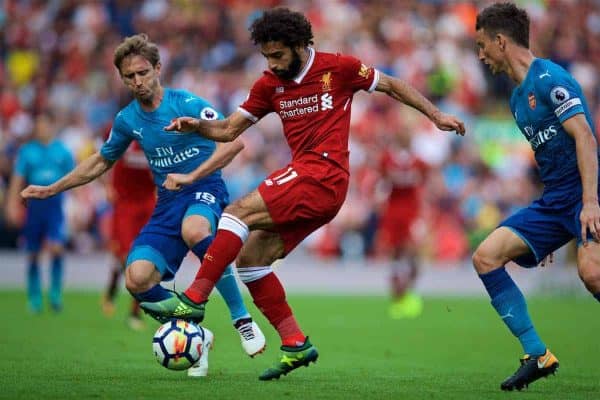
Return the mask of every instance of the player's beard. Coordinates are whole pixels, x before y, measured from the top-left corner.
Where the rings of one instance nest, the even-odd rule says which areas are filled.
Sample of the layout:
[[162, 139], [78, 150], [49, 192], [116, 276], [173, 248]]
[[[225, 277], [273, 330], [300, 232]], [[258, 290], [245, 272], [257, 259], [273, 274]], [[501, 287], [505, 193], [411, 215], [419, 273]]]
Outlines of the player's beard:
[[147, 106], [151, 106], [153, 102], [155, 96], [157, 92], [157, 89], [156, 89], [158, 85], [154, 84], [153, 84], [145, 90], [143, 94], [137, 94], [136, 96], [138, 101], [143, 104]]
[[283, 70], [273, 70], [273, 72], [280, 78], [284, 80], [290, 80], [294, 78], [299, 74], [301, 67], [301, 61], [300, 57], [298, 53], [295, 49], [292, 49], [292, 59], [287, 69]]

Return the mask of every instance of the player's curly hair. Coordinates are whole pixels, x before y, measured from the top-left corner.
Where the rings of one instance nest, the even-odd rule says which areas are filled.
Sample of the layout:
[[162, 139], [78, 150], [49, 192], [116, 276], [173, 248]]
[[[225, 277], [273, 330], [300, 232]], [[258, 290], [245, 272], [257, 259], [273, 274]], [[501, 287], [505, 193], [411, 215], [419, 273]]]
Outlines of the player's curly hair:
[[154, 43], [149, 41], [148, 37], [145, 33], [141, 33], [125, 38], [118, 47], [114, 50], [114, 64], [121, 73], [121, 62], [127, 57], [131, 55], [140, 55], [149, 61], [154, 68], [160, 62], [160, 58], [158, 46]]
[[257, 19], [253, 22], [249, 29], [251, 33], [251, 38], [255, 44], [263, 44], [272, 41], [278, 41], [289, 47], [307, 46], [313, 44], [313, 36], [311, 22], [301, 13], [293, 11], [286, 8], [276, 8], [266, 11]]
[[502, 33], [508, 36], [516, 43], [526, 48], [529, 48], [529, 32], [530, 20], [527, 12], [523, 9], [517, 7], [514, 3], [505, 2], [503, 3], [496, 3], [484, 9], [477, 15], [476, 22], [476, 30], [484, 29], [488, 36], [493, 37], [498, 33]]

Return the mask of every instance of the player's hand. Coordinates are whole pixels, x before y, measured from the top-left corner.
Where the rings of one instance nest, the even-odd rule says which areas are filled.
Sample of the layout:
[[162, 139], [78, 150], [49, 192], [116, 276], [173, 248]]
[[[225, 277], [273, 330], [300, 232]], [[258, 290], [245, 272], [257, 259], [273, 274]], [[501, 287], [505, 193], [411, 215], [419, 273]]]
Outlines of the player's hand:
[[580, 215], [581, 229], [581, 234], [582, 244], [587, 247], [587, 236], [588, 230], [596, 242], [600, 242], [600, 207], [597, 200], [594, 201], [584, 202]]
[[445, 131], [455, 131], [459, 135], [464, 136], [465, 130], [464, 123], [456, 117], [452, 115], [447, 114], [439, 112], [433, 116], [432, 121], [434, 122], [438, 129]]
[[186, 133], [195, 132], [198, 127], [198, 119], [191, 117], [179, 117], [172, 120], [170, 124], [163, 129], [166, 131], [176, 131], [182, 133]]
[[50, 186], [29, 185], [24, 189], [20, 192], [20, 196], [24, 199], [44, 199], [52, 196], [56, 194], [51, 185]]
[[168, 174], [162, 186], [169, 190], [175, 191], [180, 189], [184, 186], [193, 183], [193, 178], [189, 174], [185, 174], [171, 173], [173, 174]]

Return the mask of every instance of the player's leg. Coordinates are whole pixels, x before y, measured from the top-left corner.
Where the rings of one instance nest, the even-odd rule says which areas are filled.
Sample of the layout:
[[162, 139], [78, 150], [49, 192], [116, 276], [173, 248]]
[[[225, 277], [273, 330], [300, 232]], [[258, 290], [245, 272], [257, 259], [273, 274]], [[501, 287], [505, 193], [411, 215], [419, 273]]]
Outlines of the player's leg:
[[41, 282], [39, 264], [39, 252], [35, 251], [29, 251], [27, 258], [27, 290], [28, 308], [33, 313], [40, 313], [42, 310], [42, 303]]
[[[233, 268], [230, 264], [217, 282], [216, 287], [226, 303], [234, 326], [240, 335], [241, 344], [245, 352], [252, 357], [264, 350], [266, 341], [264, 335], [258, 326], [252, 319], [244, 303], [235, 275]], [[193, 205], [187, 211], [182, 224], [182, 237], [194, 254], [202, 261], [207, 249], [215, 237], [211, 234], [216, 231], [217, 219], [215, 212], [206, 205]]]
[[154, 262], [148, 259], [138, 258], [132, 261], [130, 256], [125, 274], [125, 285], [127, 289], [132, 295], [136, 299], [141, 302], [144, 301], [159, 301], [171, 297], [172, 293], [160, 285], [162, 278], [162, 274], [157, 267]]
[[301, 366], [307, 366], [311, 362], [315, 362], [318, 357], [317, 349], [310, 342], [308, 338], [302, 331], [287, 301], [284, 287], [271, 268], [272, 263], [285, 255], [284, 243], [278, 233], [256, 230], [251, 232], [236, 262], [240, 278], [247, 286], [257, 307], [265, 316], [281, 337], [282, 344], [281, 349], [282, 353], [274, 365], [263, 373], [258, 379], [265, 380], [276, 379]]
[[[128, 213], [121, 212], [122, 208], [118, 202], [113, 203], [112, 212], [110, 216], [110, 231], [108, 241], [108, 246], [112, 259], [112, 263], [110, 269], [108, 282], [102, 297], [102, 309], [104, 314], [111, 317], [115, 311], [115, 299], [117, 294], [120, 278], [125, 269], [125, 262], [129, 246], [132, 242], [126, 243], [124, 239], [124, 226], [129, 225], [128, 221], [123, 219], [127, 218]], [[124, 245], [128, 246], [125, 249]]]
[[153, 304], [144, 301], [140, 306], [149, 313], [161, 317], [171, 317], [175, 315], [196, 322], [203, 321], [205, 304], [212, 290], [227, 268], [236, 258], [248, 236], [251, 227], [256, 226], [257, 228], [270, 226], [272, 222], [264, 202], [259, 193], [255, 190], [243, 198], [235, 202], [227, 207], [219, 220], [217, 232], [202, 261], [202, 267], [198, 271], [190, 287], [177, 297], [158, 304]]
[[64, 261], [64, 248], [63, 243], [51, 241], [48, 246], [51, 260], [50, 271], [50, 278], [49, 301], [51, 307], [53, 311], [58, 312], [62, 310], [63, 305], [62, 296], [62, 292]]
[[579, 245], [577, 251], [577, 258], [578, 272], [581, 279], [588, 290], [599, 302], [600, 300], [600, 243], [596, 242], [592, 239], [588, 240], [587, 246]]
[[109, 280], [102, 297], [102, 310], [105, 315], [110, 317], [114, 314], [115, 310], [115, 300], [121, 275], [122, 275], [125, 268], [123, 261], [116, 256], [112, 251], [112, 264], [110, 268]]
[[[526, 242], [509, 228], [501, 227], [491, 233], [479, 246], [473, 255], [473, 263], [491, 299], [492, 305], [511, 332], [521, 343], [525, 355], [521, 362], [521, 367], [510, 377], [502, 383], [501, 388], [505, 390], [521, 389], [536, 380], [553, 372], [559, 366], [556, 358], [548, 351], [546, 346], [537, 333], [530, 318], [525, 299], [522, 293], [504, 268], [505, 264], [531, 252], [530, 248]], [[539, 368], [537, 360], [546, 360], [547, 364]]]
[[39, 262], [39, 257], [42, 245], [43, 237], [43, 225], [38, 221], [42, 221], [37, 216], [37, 210], [40, 206], [39, 202], [29, 202], [27, 209], [26, 220], [23, 231], [23, 235], [27, 252], [27, 268], [26, 272], [27, 292], [28, 308], [33, 313], [40, 313], [42, 310], [42, 299], [41, 282]]
[[66, 221], [64, 215], [61, 201], [53, 201], [48, 208], [46, 218], [45, 233], [48, 243], [48, 247], [51, 259], [50, 280], [49, 300], [52, 310], [56, 312], [61, 311], [63, 306], [62, 297], [62, 290], [64, 263], [64, 247], [67, 238], [66, 227]]

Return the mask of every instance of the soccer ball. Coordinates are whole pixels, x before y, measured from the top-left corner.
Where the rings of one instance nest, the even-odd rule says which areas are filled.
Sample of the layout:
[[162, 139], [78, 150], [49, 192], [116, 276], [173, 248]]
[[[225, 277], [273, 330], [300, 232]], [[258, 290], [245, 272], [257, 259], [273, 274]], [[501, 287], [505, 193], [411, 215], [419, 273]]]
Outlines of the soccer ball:
[[198, 361], [202, 353], [202, 349], [204, 337], [204, 330], [200, 326], [178, 319], [172, 319], [159, 327], [155, 333], [152, 342], [154, 355], [159, 363], [166, 368], [173, 370], [183, 370], [188, 368]]

